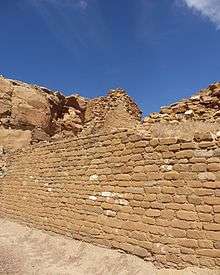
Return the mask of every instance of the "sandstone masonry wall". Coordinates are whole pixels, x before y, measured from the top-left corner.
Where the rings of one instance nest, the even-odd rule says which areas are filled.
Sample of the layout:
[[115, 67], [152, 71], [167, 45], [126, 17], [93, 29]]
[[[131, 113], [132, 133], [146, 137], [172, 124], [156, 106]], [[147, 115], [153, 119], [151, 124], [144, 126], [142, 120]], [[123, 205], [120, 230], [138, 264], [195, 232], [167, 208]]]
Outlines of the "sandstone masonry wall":
[[213, 268], [220, 267], [220, 138], [209, 133], [197, 134], [193, 140], [183, 140], [175, 138], [164, 138], [158, 139], [130, 130], [120, 130], [120, 131], [74, 139], [58, 141], [51, 143], [40, 143], [28, 148], [9, 154], [7, 162], [7, 174], [0, 181], [0, 214], [35, 227], [63, 234], [78, 239], [126, 251], [151, 261], [161, 266], [182, 268], [192, 265]]

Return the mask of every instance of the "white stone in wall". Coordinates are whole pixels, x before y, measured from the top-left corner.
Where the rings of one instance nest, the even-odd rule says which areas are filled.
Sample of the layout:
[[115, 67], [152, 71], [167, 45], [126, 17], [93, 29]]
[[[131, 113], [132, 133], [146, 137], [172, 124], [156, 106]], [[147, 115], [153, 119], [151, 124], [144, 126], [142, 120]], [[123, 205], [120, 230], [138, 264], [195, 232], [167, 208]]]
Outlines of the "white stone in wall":
[[89, 179], [90, 181], [94, 181], [98, 180], [98, 175], [94, 174], [96, 175], [91, 175]]
[[97, 197], [95, 196], [89, 196], [89, 199], [95, 201], [97, 200]]
[[173, 167], [172, 165], [163, 165], [162, 164], [161, 169], [163, 172], [172, 171]]
[[121, 205], [125, 205], [125, 206], [129, 205], [129, 202], [127, 200], [123, 199], [120, 199], [115, 202], [117, 202]]
[[106, 197], [112, 197], [113, 195], [113, 193], [109, 192], [101, 192], [101, 196]]

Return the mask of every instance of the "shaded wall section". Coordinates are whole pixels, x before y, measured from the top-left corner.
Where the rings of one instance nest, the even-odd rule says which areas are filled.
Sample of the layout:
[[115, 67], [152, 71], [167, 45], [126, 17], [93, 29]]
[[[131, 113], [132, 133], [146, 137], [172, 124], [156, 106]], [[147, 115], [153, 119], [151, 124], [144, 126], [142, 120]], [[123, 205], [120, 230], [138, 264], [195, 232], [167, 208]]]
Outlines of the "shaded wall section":
[[35, 227], [59, 233], [78, 239], [126, 251], [151, 261], [161, 266], [182, 268], [192, 265], [213, 268], [220, 266], [220, 150], [220, 138], [209, 133], [197, 134], [193, 140], [188, 140], [173, 138], [153, 138], [144, 132], [140, 133], [129, 130], [120, 130], [106, 134], [94, 135], [83, 138], [64, 140], [51, 143], [40, 143], [30, 147], [10, 154], [7, 161], [7, 174], [0, 181], [0, 215], [22, 222]]

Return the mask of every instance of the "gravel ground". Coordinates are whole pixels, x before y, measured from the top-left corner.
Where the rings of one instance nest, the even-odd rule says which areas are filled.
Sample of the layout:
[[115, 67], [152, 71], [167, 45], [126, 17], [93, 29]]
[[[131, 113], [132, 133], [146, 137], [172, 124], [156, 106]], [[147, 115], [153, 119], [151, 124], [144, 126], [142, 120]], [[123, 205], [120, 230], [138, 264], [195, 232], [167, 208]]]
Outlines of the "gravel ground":
[[120, 275], [220, 275], [220, 271], [195, 268], [190, 268], [183, 270], [161, 269], [159, 270], [150, 263], [146, 262], [140, 258], [113, 250], [95, 246], [87, 243], [71, 239], [58, 235], [53, 235], [6, 220], [0, 218], [0, 274], [17, 275], [27, 275], [31, 274], [36, 275]]

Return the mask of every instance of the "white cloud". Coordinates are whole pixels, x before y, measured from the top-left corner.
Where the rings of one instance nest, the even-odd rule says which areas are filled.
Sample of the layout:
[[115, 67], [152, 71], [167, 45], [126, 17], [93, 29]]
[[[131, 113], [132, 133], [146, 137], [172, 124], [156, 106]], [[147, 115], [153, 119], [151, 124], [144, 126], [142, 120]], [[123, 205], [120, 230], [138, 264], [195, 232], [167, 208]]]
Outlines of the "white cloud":
[[198, 12], [203, 16], [207, 18], [216, 25], [217, 29], [220, 29], [220, 0], [183, 0], [188, 7]]

